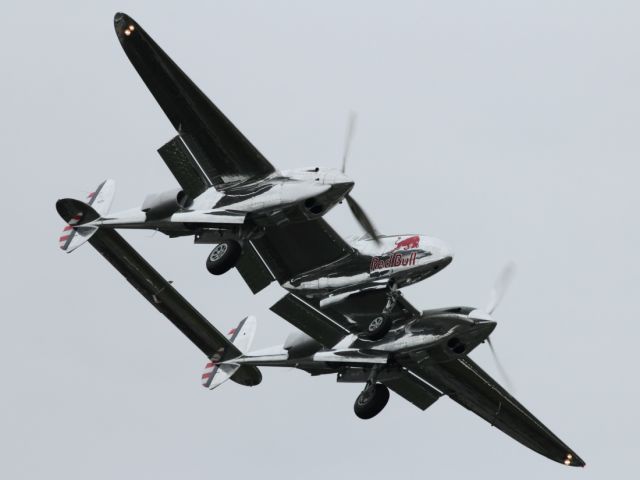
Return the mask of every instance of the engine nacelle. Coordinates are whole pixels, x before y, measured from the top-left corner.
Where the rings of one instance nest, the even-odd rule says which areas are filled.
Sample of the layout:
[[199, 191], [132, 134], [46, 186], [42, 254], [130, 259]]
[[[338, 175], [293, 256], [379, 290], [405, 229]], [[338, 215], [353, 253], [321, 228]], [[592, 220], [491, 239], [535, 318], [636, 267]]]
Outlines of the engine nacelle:
[[311, 337], [301, 332], [295, 332], [290, 334], [285, 341], [283, 348], [289, 352], [289, 358], [300, 358], [310, 356], [319, 351], [323, 348], [321, 344]]
[[168, 191], [148, 195], [143, 202], [142, 209], [146, 214], [147, 220], [159, 220], [169, 217], [174, 213], [188, 206], [192, 201], [186, 193], [181, 188]]

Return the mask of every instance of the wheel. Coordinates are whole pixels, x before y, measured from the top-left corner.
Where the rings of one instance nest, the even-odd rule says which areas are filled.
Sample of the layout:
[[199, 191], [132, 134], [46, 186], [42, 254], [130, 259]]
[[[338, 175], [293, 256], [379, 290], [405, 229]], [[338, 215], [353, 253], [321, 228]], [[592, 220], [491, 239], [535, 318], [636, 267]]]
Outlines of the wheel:
[[385, 385], [379, 384], [374, 384], [376, 385], [366, 387], [357, 398], [354, 405], [354, 411], [357, 416], [362, 419], [369, 419], [380, 413], [386, 405], [389, 399], [389, 390]]
[[391, 318], [385, 315], [381, 315], [374, 318], [369, 324], [366, 331], [366, 335], [369, 340], [377, 340], [383, 338], [387, 334], [391, 327], [392, 323]]
[[207, 258], [206, 265], [207, 270], [212, 274], [216, 275], [220, 275], [226, 272], [235, 266], [242, 252], [242, 248], [238, 242], [234, 240], [227, 240], [217, 245], [211, 252]]

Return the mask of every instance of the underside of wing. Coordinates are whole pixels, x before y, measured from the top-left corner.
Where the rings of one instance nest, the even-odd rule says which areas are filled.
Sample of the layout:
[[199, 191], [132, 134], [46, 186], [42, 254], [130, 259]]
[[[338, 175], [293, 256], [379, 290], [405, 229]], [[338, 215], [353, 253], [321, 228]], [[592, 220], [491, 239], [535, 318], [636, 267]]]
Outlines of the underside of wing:
[[[324, 314], [329, 316], [342, 325], [352, 333], [359, 334], [366, 332], [367, 327], [373, 319], [380, 316], [385, 308], [389, 299], [390, 289], [386, 284], [378, 288], [374, 288], [358, 291], [343, 296], [339, 301], [323, 306], [323, 302], [314, 303]], [[398, 294], [396, 303], [386, 314], [392, 320], [392, 329], [402, 327], [410, 320], [420, 313], [417, 309], [410, 304], [403, 295]]]
[[[89, 240], [90, 244], [100, 252], [153, 306], [170, 320], [192, 342], [209, 358], [219, 354], [222, 360], [239, 356], [241, 352], [179, 293], [141, 256], [116, 231], [109, 229], [99, 229]], [[261, 375], [256, 367], [243, 366], [232, 376], [232, 380], [245, 385], [254, 385], [260, 383]]]
[[[367, 327], [373, 318], [381, 315], [387, 301], [386, 290], [371, 292], [358, 292], [338, 306], [330, 308], [321, 308], [316, 301], [289, 293], [270, 308], [271, 310], [328, 348], [332, 347], [348, 334], [354, 334], [359, 335], [367, 333]], [[388, 314], [393, 322], [393, 329], [402, 327], [418, 312], [401, 296], [393, 309]]]
[[274, 168], [266, 159], [214, 104], [207, 97], [136, 22], [126, 14], [118, 13], [114, 19], [116, 33], [127, 56], [154, 97], [184, 141], [175, 140], [161, 149], [161, 155], [180, 183], [187, 185], [190, 190], [202, 188], [208, 184], [221, 190], [241, 182], [262, 178], [274, 172]]
[[269, 269], [281, 284], [300, 274], [332, 263], [354, 252], [353, 248], [339, 236], [323, 218], [311, 221], [295, 223], [267, 228], [265, 234], [261, 237], [251, 242]]
[[288, 294], [271, 307], [272, 311], [317, 341], [326, 348], [331, 348], [349, 333], [347, 330], [307, 302], [300, 298], [292, 294]]
[[467, 357], [437, 364], [404, 365], [417, 375], [447, 395], [456, 402], [475, 413], [519, 442], [546, 457], [557, 462], [573, 466], [585, 466], [584, 461], [475, 363]]
[[381, 380], [385, 385], [396, 393], [415, 405], [422, 410], [425, 410], [440, 398], [442, 394], [427, 383], [409, 371], [403, 369], [400, 374], [390, 379]]

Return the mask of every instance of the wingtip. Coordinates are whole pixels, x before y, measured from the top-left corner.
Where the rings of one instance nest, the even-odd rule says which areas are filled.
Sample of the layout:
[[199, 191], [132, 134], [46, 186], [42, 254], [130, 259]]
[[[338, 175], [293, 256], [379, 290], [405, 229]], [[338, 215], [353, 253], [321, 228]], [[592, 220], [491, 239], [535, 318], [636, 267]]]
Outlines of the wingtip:
[[132, 19], [130, 16], [123, 12], [116, 12], [114, 15], [114, 24], [117, 25], [123, 22], [131, 21]]
[[571, 452], [566, 455], [563, 460], [558, 460], [560, 464], [561, 463], [562, 463], [567, 466], [574, 467], [580, 467], [585, 468], [586, 464], [578, 455], [573, 452]]
[[117, 12], [114, 16], [114, 27], [118, 38], [122, 41], [128, 37], [132, 35], [132, 33], [139, 29], [139, 25], [128, 15], [122, 12]]

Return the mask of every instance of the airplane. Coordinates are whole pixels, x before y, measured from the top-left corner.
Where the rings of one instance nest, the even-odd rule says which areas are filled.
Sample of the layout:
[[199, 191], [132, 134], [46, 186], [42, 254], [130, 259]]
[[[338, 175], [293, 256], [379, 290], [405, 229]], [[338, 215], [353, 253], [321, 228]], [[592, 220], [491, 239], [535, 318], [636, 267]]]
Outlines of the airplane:
[[462, 306], [419, 311], [405, 301], [401, 320], [395, 322], [396, 327], [383, 338], [373, 341], [360, 338], [344, 327], [337, 315], [330, 316], [290, 292], [271, 309], [301, 330], [288, 336], [282, 345], [251, 351], [257, 320], [249, 315], [225, 336], [218, 330], [113, 229], [99, 228], [87, 239], [149, 302], [179, 329], [207, 356], [207, 362], [201, 377], [202, 385], [211, 390], [230, 380], [247, 387], [261, 384], [262, 375], [258, 367], [282, 367], [299, 369], [313, 375], [335, 375], [339, 383], [361, 383], [365, 386], [354, 402], [354, 412], [361, 419], [371, 419], [382, 411], [390, 398], [390, 390], [422, 410], [426, 410], [444, 395], [473, 412], [523, 445], [556, 462], [569, 466], [585, 466], [585, 462], [469, 357], [470, 352], [488, 339], [496, 325], [492, 315], [504, 293], [505, 279], [499, 281], [487, 307], [483, 309]]
[[[79, 218], [60, 238], [61, 248], [69, 253], [86, 241], [99, 228], [153, 229], [171, 237], [193, 236], [196, 243], [217, 244], [207, 259], [206, 266], [212, 274], [220, 275], [232, 268], [241, 255], [243, 241], [261, 236], [265, 227], [306, 221], [320, 217], [344, 200], [362, 227], [374, 237], [377, 233], [363, 210], [351, 195], [355, 183], [344, 173], [345, 161], [341, 169], [317, 167], [278, 171], [270, 163], [133, 19], [124, 13], [117, 13], [114, 18], [115, 31], [126, 55], [178, 133], [174, 138], [160, 148], [158, 152], [179, 184], [180, 188], [147, 196], [141, 206], [116, 213], [88, 208], [86, 203], [71, 199], [60, 199], [56, 206], [63, 216]], [[101, 186], [113, 195], [113, 180]]]
[[[68, 253], [88, 241], [156, 308], [172, 322], [209, 358], [202, 377], [203, 386], [213, 389], [230, 379], [247, 387], [261, 383], [260, 366], [299, 368], [313, 375], [336, 374], [338, 382], [363, 382], [364, 388], [354, 404], [355, 415], [366, 420], [380, 413], [389, 400], [389, 389], [424, 410], [445, 394], [526, 446], [555, 461], [573, 466], [585, 466], [584, 461], [467, 356], [484, 341], [493, 349], [489, 336], [496, 326], [492, 314], [502, 298], [510, 276], [509, 269], [501, 276], [488, 307], [481, 309], [461, 306], [419, 311], [401, 295], [399, 289], [436, 274], [452, 261], [452, 252], [439, 240], [422, 234], [380, 236], [357, 203], [349, 195], [353, 183], [329, 205], [345, 200], [368, 235], [343, 240], [322, 217], [323, 212], [298, 215], [308, 199], [286, 211], [291, 214], [272, 222], [255, 209], [246, 214], [242, 224], [231, 225], [229, 218], [240, 214], [226, 205], [203, 207], [213, 195], [232, 196], [243, 188], [271, 177], [206, 184], [202, 175], [196, 176], [207, 189], [193, 199], [187, 195], [197, 167], [229, 172], [247, 160], [234, 150], [220, 152], [215, 163], [203, 163], [204, 156], [193, 139], [210, 147], [240, 138], [249, 143], [135, 23], [123, 14], [117, 14], [115, 24], [125, 51], [180, 134], [162, 156], [183, 189], [181, 194], [160, 194], [147, 199], [140, 209], [117, 215], [108, 213], [114, 194], [114, 181], [106, 180], [82, 202], [70, 198], [57, 201], [57, 211], [67, 223], [59, 246]], [[208, 258], [211, 273], [223, 273], [235, 266], [254, 294], [276, 280], [288, 293], [270, 309], [300, 330], [281, 345], [257, 351], [250, 350], [257, 321], [248, 316], [226, 338], [198, 312], [116, 232], [115, 228], [155, 228], [171, 236], [194, 235], [200, 243], [218, 243]], [[227, 223], [210, 223], [187, 220], [199, 217], [206, 210], [217, 221], [220, 214]], [[127, 38], [141, 40], [128, 50]], [[203, 119], [210, 121], [212, 114], [217, 123], [202, 125]], [[190, 121], [184, 124], [173, 122], [177, 117]], [[163, 76], [173, 80], [156, 85]], [[145, 52], [153, 57], [153, 61], [144, 60]], [[288, 176], [302, 183], [306, 180]]]

